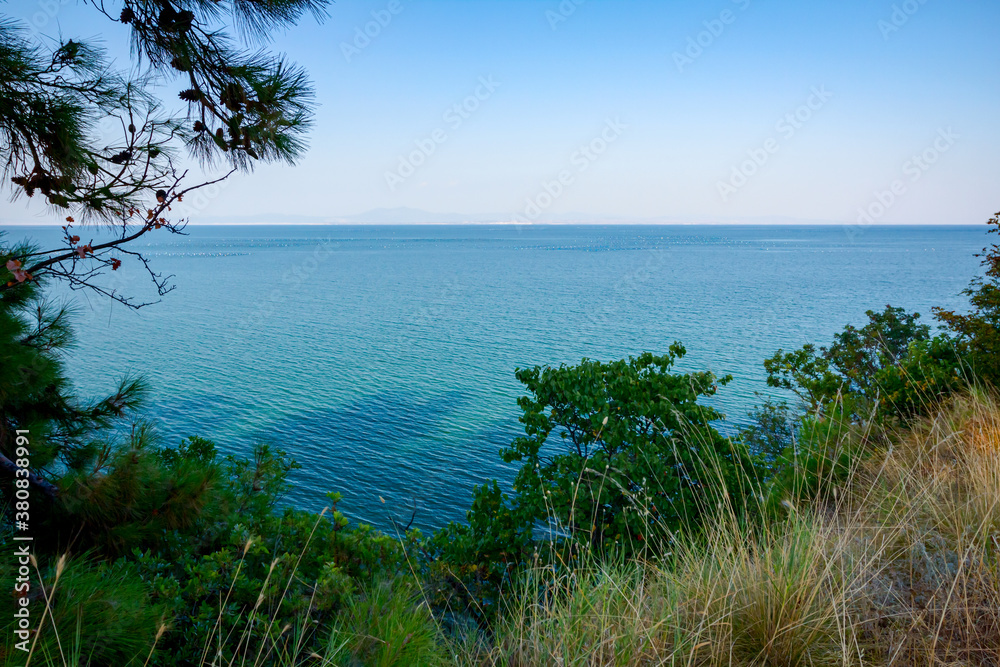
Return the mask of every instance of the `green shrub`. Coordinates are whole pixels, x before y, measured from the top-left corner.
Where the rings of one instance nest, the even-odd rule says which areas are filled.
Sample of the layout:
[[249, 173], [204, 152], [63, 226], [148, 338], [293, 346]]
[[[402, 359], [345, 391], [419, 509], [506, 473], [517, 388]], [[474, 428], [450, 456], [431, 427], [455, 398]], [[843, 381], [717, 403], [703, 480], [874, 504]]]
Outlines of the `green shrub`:
[[869, 322], [859, 329], [849, 325], [840, 333], [835, 335], [833, 345], [818, 348], [810, 344], [790, 353], [780, 350], [764, 362], [769, 386], [790, 390], [798, 395], [808, 412], [820, 414], [834, 406], [839, 410], [846, 410], [854, 419], [907, 420], [923, 414], [957, 389], [965, 385], [968, 377], [965, 345], [943, 334], [931, 338], [929, 325], [918, 324], [919, 313], [907, 314], [903, 309], [887, 306], [882, 312], [867, 311]]
[[[135, 567], [125, 563], [109, 563], [83, 556], [69, 559], [49, 559], [41, 564], [39, 572], [32, 574], [28, 608], [33, 628], [42, 628], [33, 651], [33, 664], [74, 664], [113, 665], [142, 664], [149, 655], [164, 617], [164, 608], [151, 602], [148, 590], [137, 575]], [[14, 628], [10, 621], [13, 614], [13, 596], [5, 595], [2, 632], [5, 638], [6, 652], [5, 664], [24, 666], [27, 654], [14, 648]], [[3, 548], [4, 567], [16, 562], [10, 546]], [[3, 576], [3, 582], [12, 582], [14, 577]], [[41, 588], [39, 577], [45, 582], [45, 593]]]
[[324, 657], [333, 665], [376, 667], [434, 667], [451, 663], [440, 631], [427, 605], [412, 582], [401, 580], [389, 581], [375, 581], [359, 596], [351, 598], [337, 617], [330, 634], [328, 647]]
[[883, 416], [890, 415], [906, 421], [932, 413], [946, 397], [950, 396], [974, 380], [974, 373], [966, 344], [944, 334], [931, 338], [911, 342], [905, 354], [897, 363], [881, 369], [876, 373], [875, 380], [881, 394], [880, 411]]
[[[967, 346], [969, 351], [969, 360], [978, 379], [994, 387], [1000, 387], [1000, 245], [992, 243], [976, 256], [981, 257], [985, 275], [975, 277], [963, 293], [970, 298], [971, 312], [959, 313], [938, 308], [934, 309], [936, 317], [957, 335], [960, 344]], [[989, 233], [995, 234], [1000, 233], [1000, 212], [986, 223], [990, 226]]]
[[227, 663], [248, 656], [298, 655], [321, 649], [325, 630], [361, 589], [374, 580], [408, 572], [407, 559], [416, 557], [421, 534], [413, 530], [400, 540], [382, 534], [363, 524], [349, 528], [347, 519], [335, 508], [340, 494], [329, 494], [332, 510], [320, 514], [288, 508], [276, 514], [272, 506], [286, 487], [285, 474], [294, 467], [281, 452], [261, 445], [250, 460], [227, 459], [225, 469], [227, 512], [208, 527], [216, 537], [210, 542], [192, 540], [191, 532], [177, 531], [165, 535], [155, 547], [133, 551], [127, 558], [152, 589], [152, 599], [164, 605], [171, 619], [171, 628], [162, 638], [153, 663], [159, 665], [200, 664], [204, 656], [221, 657]]
[[795, 421], [790, 408], [786, 402], [778, 402], [767, 400], [761, 405], [754, 408], [748, 414], [751, 424], [741, 429], [737, 437], [746, 446], [749, 451], [759, 459], [762, 471], [766, 480], [782, 466], [781, 460], [792, 447], [796, 436]]
[[765, 506], [771, 516], [784, 513], [783, 507], [789, 502], [824, 500], [833, 499], [849, 480], [864, 454], [866, 445], [865, 434], [846, 411], [832, 407], [825, 415], [806, 415], [798, 419], [794, 441], [775, 460], [773, 477], [769, 481]]
[[682, 345], [674, 344], [665, 356], [645, 355], [609, 363], [584, 360], [580, 365], [519, 370], [516, 375], [532, 395], [519, 399], [526, 434], [500, 453], [505, 460], [521, 462], [510, 497], [494, 481], [476, 489], [467, 524], [452, 524], [433, 537], [432, 550], [446, 564], [441, 569], [459, 577], [462, 586], [437, 585], [446, 597], [469, 590], [487, 617], [495, 607], [495, 597], [511, 573], [541, 557], [564, 563], [571, 561], [582, 549], [628, 557], [635, 555], [657, 556], [678, 529], [696, 530], [721, 506], [740, 513], [758, 472], [745, 446], [722, 437], [711, 424], [723, 415], [697, 402], [730, 380], [709, 373], [671, 374], [672, 364], [686, 353]]
[[740, 438], [753, 452], [763, 455], [769, 476], [766, 508], [780, 512], [783, 502], [832, 497], [845, 484], [860, 461], [874, 444], [883, 444], [887, 431], [872, 425], [907, 424], [935, 409], [941, 400], [968, 384], [970, 376], [966, 344], [943, 333], [932, 337], [929, 325], [919, 324], [919, 314], [888, 306], [883, 312], [867, 311], [868, 323], [860, 328], [846, 326], [829, 347], [805, 346], [788, 354], [780, 350], [764, 362], [770, 386], [792, 391], [801, 399], [798, 415], [785, 404], [766, 403], [750, 415], [755, 423], [741, 432]]

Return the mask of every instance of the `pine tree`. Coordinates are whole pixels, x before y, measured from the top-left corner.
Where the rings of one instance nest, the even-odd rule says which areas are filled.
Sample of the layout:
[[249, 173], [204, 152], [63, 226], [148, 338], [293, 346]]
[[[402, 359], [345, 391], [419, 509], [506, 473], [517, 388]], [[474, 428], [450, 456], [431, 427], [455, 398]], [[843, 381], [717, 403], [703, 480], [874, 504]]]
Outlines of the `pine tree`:
[[[107, 2], [91, 3], [129, 39], [134, 61], [117, 67], [101, 48], [71, 37], [49, 46], [11, 19], [0, 16], [0, 155], [12, 197], [41, 203], [65, 221], [62, 243], [49, 249], [0, 239], [0, 484], [6, 521], [15, 520], [17, 491], [26, 484], [32, 495], [32, 520], [48, 522], [52, 539], [117, 547], [153, 532], [183, 527], [205, 506], [223, 469], [212, 448], [198, 444], [171, 460], [150, 444], [150, 431], [135, 422], [144, 387], [140, 378], [124, 377], [113, 394], [92, 403], [75, 397], [63, 363], [71, 348], [70, 310], [45, 302], [45, 285], [61, 279], [74, 288], [89, 288], [135, 308], [143, 305], [94, 279], [130, 260], [145, 266], [161, 296], [172, 288], [135, 246], [135, 240], [157, 229], [180, 233], [187, 221], [170, 219], [170, 207], [190, 192], [220, 179], [191, 182], [179, 162], [193, 159], [207, 166], [225, 165], [224, 178], [262, 162], [294, 162], [304, 153], [314, 98], [304, 71], [281, 55], [250, 48], [273, 32], [293, 24], [307, 11], [321, 19], [329, 0], [126, 0], [113, 10]], [[180, 98], [188, 104], [186, 116], [169, 116], [153, 85], [167, 79], [185, 82]], [[120, 122], [121, 134], [109, 140], [93, 132], [98, 120], [110, 117]], [[81, 239], [85, 225], [102, 225], [112, 239], [91, 245]], [[26, 433], [28, 457], [19, 455], [18, 430]]]
[[[94, 280], [103, 271], [117, 270], [123, 261], [140, 261], [147, 269], [161, 295], [170, 290], [169, 281], [153, 271], [132, 241], [158, 228], [179, 233], [186, 222], [170, 218], [171, 205], [192, 191], [222, 179], [192, 182], [180, 165], [184, 152], [204, 165], [227, 167], [223, 178], [261, 162], [295, 162], [303, 153], [313, 108], [313, 92], [304, 71], [282, 55], [249, 48], [275, 31], [293, 24], [307, 11], [322, 19], [328, 0], [124, 0], [119, 10], [99, 1], [92, 6], [120, 28], [121, 38], [129, 38], [134, 62], [118, 68], [103, 50], [83, 40], [63, 39], [53, 46], [32, 36], [15, 21], [0, 16], [0, 154], [13, 196], [41, 200], [66, 223], [63, 241], [58, 247], [38, 249], [0, 247], [0, 259], [10, 267], [11, 278], [0, 284], [0, 292], [20, 289], [22, 284], [48, 275], [68, 281], [72, 286], [92, 288], [133, 306], [129, 296], [100, 287]], [[182, 81], [180, 99], [188, 103], [186, 116], [170, 116], [155, 94], [154, 82]], [[91, 245], [82, 240], [76, 224], [103, 222], [114, 235], [111, 240]], [[92, 130], [99, 120], [108, 118], [118, 121], [120, 135], [105, 141]]]
[[[25, 475], [17, 470], [26, 467], [29, 485], [41, 494], [32, 494], [41, 502], [45, 496], [52, 502], [60, 493], [55, 481], [67, 471], [81, 469], [98, 455], [100, 436], [136, 408], [144, 392], [143, 382], [136, 378], [124, 378], [113, 394], [99, 401], [89, 403], [77, 400], [66, 375], [63, 357], [73, 343], [69, 320], [71, 313], [67, 307], [53, 307], [44, 301], [42, 285], [35, 279], [0, 293], [0, 467], [6, 479], [3, 485], [7, 509], [14, 509], [14, 479]], [[14, 252], [30, 252], [29, 246], [14, 246]], [[10, 270], [0, 268], [0, 276]], [[23, 437], [18, 448], [18, 434]], [[27, 461], [27, 467], [16, 465]]]

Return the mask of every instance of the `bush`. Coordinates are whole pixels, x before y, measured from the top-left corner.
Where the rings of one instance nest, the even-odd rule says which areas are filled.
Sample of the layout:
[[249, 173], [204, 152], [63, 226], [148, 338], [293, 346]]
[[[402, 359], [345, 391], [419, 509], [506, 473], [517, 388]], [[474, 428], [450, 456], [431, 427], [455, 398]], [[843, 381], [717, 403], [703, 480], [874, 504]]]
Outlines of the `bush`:
[[862, 459], [869, 444], [869, 433], [855, 422], [849, 413], [836, 406], [831, 406], [825, 415], [808, 414], [798, 418], [794, 440], [774, 461], [773, 474], [766, 488], [765, 509], [769, 515], [783, 514], [789, 503], [824, 501], [834, 499], [844, 489]]
[[[336, 508], [341, 496], [330, 493], [331, 508], [319, 514], [289, 508], [277, 513], [274, 508], [288, 488], [287, 474], [298, 466], [281, 451], [259, 444], [250, 458], [219, 457], [212, 442], [194, 437], [175, 448], [159, 449], [151, 445], [118, 452], [104, 476], [65, 486], [65, 510], [50, 517], [65, 533], [76, 532], [79, 544], [97, 546], [88, 558], [70, 558], [54, 595], [58, 635], [65, 651], [78, 619], [82, 620], [80, 646], [96, 656], [113, 655], [114, 661], [85, 657], [81, 664], [127, 664], [125, 654], [131, 651], [144, 663], [156, 638], [158, 642], [149, 665], [198, 665], [215, 660], [268, 664], [285, 660], [291, 663], [325, 647], [329, 628], [371, 582], [410, 573], [410, 561], [419, 557], [420, 532], [412, 531], [400, 540], [382, 534], [363, 524], [353, 527]], [[60, 557], [44, 549], [38, 554], [44, 571], [53, 569]], [[59, 650], [55, 632], [46, 630], [41, 651]], [[37, 602], [31, 618], [40, 619], [43, 602]], [[187, 479], [192, 488], [180, 486]]]
[[805, 346], [789, 354], [780, 350], [764, 362], [770, 386], [793, 391], [800, 399], [800, 413], [795, 417], [785, 404], [766, 403], [751, 414], [755, 423], [741, 432], [740, 439], [765, 459], [770, 481], [766, 506], [770, 513], [781, 512], [782, 502], [830, 498], [842, 489], [861, 460], [874, 445], [883, 445], [888, 431], [873, 426], [906, 425], [937, 408], [941, 401], [968, 384], [971, 377], [966, 344], [945, 334], [931, 336], [930, 327], [919, 323], [919, 313], [910, 314], [888, 305], [882, 312], [867, 311], [868, 323], [860, 328], [846, 326], [829, 347]]
[[514, 481], [512, 497], [503, 493], [496, 481], [477, 488], [467, 525], [452, 524], [434, 537], [432, 548], [464, 582], [462, 587], [482, 596], [480, 602], [495, 610], [495, 596], [510, 573], [543, 556], [567, 563], [583, 551], [656, 557], [678, 530], [696, 530], [720, 507], [740, 513], [758, 471], [745, 446], [722, 437], [711, 424], [723, 415], [697, 402], [700, 397], [713, 395], [729, 378], [718, 379], [711, 373], [674, 374], [669, 371], [686, 350], [677, 343], [663, 357], [651, 354], [609, 363], [584, 360], [580, 365], [519, 370], [516, 375], [532, 394], [519, 399], [526, 434], [500, 453], [505, 460], [523, 464]]
[[[936, 317], [955, 333], [961, 343], [968, 346], [971, 364], [978, 379], [995, 387], [1000, 386], [1000, 245], [992, 243], [976, 256], [981, 258], [985, 276], [977, 276], [963, 293], [969, 297], [972, 311], [964, 314], [935, 308]], [[1000, 212], [986, 223], [990, 226], [989, 233], [995, 234], [1000, 233]]]
[[420, 593], [411, 582], [403, 580], [389, 581], [373, 582], [360, 596], [351, 598], [338, 616], [330, 634], [328, 647], [324, 657], [332, 665], [379, 667], [435, 667], [451, 663], [439, 629]]
[[[287, 488], [286, 474], [295, 467], [282, 452], [260, 445], [251, 459], [241, 460], [230, 457], [225, 460], [224, 513], [204, 513], [197, 530], [170, 532], [144, 549], [136, 549], [126, 557], [152, 589], [152, 599], [168, 611], [172, 622], [157, 651], [155, 665], [199, 664], [209, 654], [227, 662], [249, 656], [299, 655], [322, 649], [325, 631], [356, 594], [374, 580], [408, 573], [407, 557], [415, 557], [421, 533], [412, 530], [401, 541], [382, 534], [363, 524], [349, 529], [347, 520], [336, 508], [340, 494], [329, 494], [332, 507], [319, 514], [288, 508], [277, 514], [272, 508]], [[177, 450], [180, 463], [188, 456], [202, 457], [205, 447]], [[201, 465], [219, 465], [212, 459]]]
[[764, 362], [769, 386], [790, 390], [798, 395], [808, 412], [820, 414], [834, 406], [849, 413], [854, 419], [907, 420], [923, 414], [957, 389], [964, 386], [968, 378], [964, 344], [943, 334], [931, 338], [929, 325], [918, 324], [919, 313], [907, 314], [903, 309], [888, 306], [881, 312], [867, 311], [868, 323], [859, 329], [849, 325], [835, 337], [832, 346], [818, 348], [810, 344], [790, 353], [780, 350]]
[[752, 454], [759, 458], [765, 477], [765, 481], [780, 469], [782, 465], [781, 459], [792, 449], [796, 435], [795, 420], [787, 403], [768, 400], [751, 410], [748, 415], [752, 424], [741, 429], [737, 437]]
[[[82, 556], [43, 564], [37, 573], [33, 572], [28, 607], [33, 627], [41, 629], [32, 659], [39, 664], [82, 664], [108, 665], [142, 664], [149, 655], [158, 631], [164, 621], [164, 609], [151, 602], [148, 589], [137, 575], [135, 567], [124, 563], [112, 564]], [[5, 604], [3, 610], [6, 659], [1, 664], [24, 665], [27, 653], [14, 648], [13, 606]], [[18, 560], [12, 556], [13, 548], [8, 546], [2, 549], [5, 569]], [[44, 595], [38, 584], [39, 578], [46, 583]], [[3, 580], [12, 582], [14, 577], [3, 576]]]

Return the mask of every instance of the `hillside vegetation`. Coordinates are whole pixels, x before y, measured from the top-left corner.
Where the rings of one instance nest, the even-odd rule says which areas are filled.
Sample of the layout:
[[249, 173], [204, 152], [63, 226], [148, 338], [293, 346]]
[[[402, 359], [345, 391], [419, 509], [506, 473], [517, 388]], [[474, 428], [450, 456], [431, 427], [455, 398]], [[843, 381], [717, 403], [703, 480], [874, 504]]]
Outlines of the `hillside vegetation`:
[[660, 562], [598, 562], [557, 578], [543, 568], [530, 572], [528, 588], [545, 594], [515, 596], [491, 643], [463, 647], [462, 664], [521, 665], [881, 665], [1000, 665], [1000, 409], [994, 396], [979, 392], [957, 397], [858, 463], [831, 499], [789, 505], [784, 516], [761, 527], [743, 525], [733, 516], [708, 528], [699, 539], [680, 539]]
[[[731, 381], [705, 372], [675, 373], [684, 345], [615, 361], [516, 370], [526, 394], [518, 401], [525, 432], [499, 455], [522, 466], [509, 490], [494, 480], [477, 488], [466, 520], [427, 535], [400, 527], [390, 535], [346, 520], [334, 491], [320, 514], [278, 506], [299, 463], [266, 443], [252, 446], [248, 457], [221, 456], [207, 438], [164, 444], [144, 421], [142, 378], [123, 378], [115, 393], [94, 403], [76, 398], [64, 368], [64, 352], [73, 339], [69, 313], [46, 304], [44, 281], [29, 281], [0, 295], [0, 483], [4, 498], [1, 571], [4, 583], [0, 664], [11, 665], [748, 665], [1000, 665], [1000, 397], [996, 394], [1000, 323], [1000, 247], [991, 244], [982, 255], [985, 273], [970, 283], [968, 313], [936, 312], [937, 329], [898, 307], [869, 312], [864, 326], [846, 326], [828, 346], [778, 351], [763, 363], [771, 386], [786, 390], [790, 403], [764, 402], [751, 413], [752, 425], [727, 438], [716, 429], [722, 415], [699, 402]], [[21, 571], [23, 516], [29, 510], [32, 543]], [[0, 261], [27, 250], [0, 245]]]

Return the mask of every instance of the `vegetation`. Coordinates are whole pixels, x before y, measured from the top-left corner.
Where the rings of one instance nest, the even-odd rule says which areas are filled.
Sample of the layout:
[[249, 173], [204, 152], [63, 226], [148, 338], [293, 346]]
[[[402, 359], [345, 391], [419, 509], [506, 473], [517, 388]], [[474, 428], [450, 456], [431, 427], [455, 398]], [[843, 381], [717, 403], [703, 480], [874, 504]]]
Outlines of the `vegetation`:
[[[973, 279], [964, 294], [970, 298], [971, 311], [965, 314], [935, 308], [936, 317], [956, 334], [959, 341], [968, 348], [968, 355], [978, 377], [994, 386], [1000, 386], [1000, 360], [996, 353], [1000, 346], [1000, 245], [992, 243], [980, 253], [985, 275]], [[1000, 212], [988, 221], [989, 233], [1000, 234]]]
[[[721, 505], [741, 509], [749, 486], [742, 481], [753, 478], [753, 458], [742, 444], [723, 438], [711, 424], [723, 415], [697, 402], [700, 396], [710, 396], [731, 378], [718, 379], [710, 373], [672, 374], [669, 369], [686, 351], [677, 343], [664, 356], [645, 355], [608, 364], [585, 359], [580, 365], [518, 370], [517, 376], [532, 395], [519, 399], [526, 434], [500, 452], [504, 460], [523, 462], [513, 484], [513, 496], [502, 493], [497, 480], [476, 489], [467, 523], [453, 523], [433, 537], [432, 550], [436, 567], [446, 567], [458, 598], [471, 591], [479, 613], [491, 617], [501, 588], [511, 583], [511, 577], [542, 558], [554, 564], [607, 555], [655, 557], [660, 547], [649, 542], [682, 529], [695, 530]], [[539, 542], [546, 542], [549, 549], [539, 552]], [[557, 434], [558, 445], [549, 439]]]
[[[262, 162], [294, 162], [303, 154], [313, 106], [312, 90], [304, 72], [284, 57], [256, 48], [272, 34], [295, 23], [307, 11], [321, 19], [330, 0], [256, 0], [252, 2], [192, 0], [122, 0], [114, 10], [104, 2], [87, 3], [107, 19], [130, 46], [134, 61], [119, 65], [92, 41], [61, 37], [53, 44], [0, 15], [0, 159], [13, 197], [41, 198], [53, 213], [66, 220], [62, 244], [53, 248], [0, 247], [0, 257], [11, 274], [0, 283], [0, 294], [19, 289], [23, 283], [50, 277], [66, 281], [75, 289], [88, 288], [134, 307], [143, 306], [100, 281], [100, 275], [130, 262], [147, 270], [160, 296], [173, 289], [168, 278], [157, 273], [134, 242], [157, 229], [180, 234], [186, 223], [171, 216], [172, 206], [194, 191]], [[216, 175], [193, 181], [181, 157], [185, 153], [206, 168], [223, 169]], [[167, 104], [155, 94], [168, 82], [180, 82], [179, 103]], [[104, 237], [96, 241], [82, 237], [93, 232], [73, 226], [78, 222], [104, 222]], [[97, 131], [100, 122], [112, 131]]]
[[[147, 265], [129, 243], [154, 229], [181, 230], [165, 213], [188, 191], [174, 162], [178, 150], [244, 170], [260, 160], [295, 160], [311, 108], [304, 74], [279, 56], [260, 55], [235, 46], [325, 7], [325, 0], [266, 0], [224, 3], [178, 0], [126, 0], [119, 15], [104, 14], [126, 28], [146, 72], [134, 78], [114, 69], [99, 49], [68, 39], [47, 50], [9, 22], [0, 21], [0, 146], [16, 194], [43, 195], [67, 220], [64, 247], [45, 250], [0, 242], [0, 463], [2, 580], [12, 593], [0, 607], [0, 663], [7, 665], [697, 665], [1000, 664], [1000, 401], [994, 392], [1000, 373], [1000, 245], [983, 249], [984, 275], [969, 286], [970, 312], [935, 311], [939, 331], [898, 307], [869, 312], [866, 325], [846, 328], [827, 346], [777, 352], [763, 363], [771, 385], [799, 399], [793, 403], [764, 402], [738, 436], [725, 438], [714, 426], [722, 415], [700, 402], [730, 381], [707, 373], [675, 373], [684, 346], [616, 361], [517, 370], [524, 433], [499, 455], [522, 465], [510, 487], [495, 479], [477, 489], [467, 518], [426, 537], [416, 530], [389, 536], [346, 520], [331, 489], [328, 509], [316, 514], [281, 505], [295, 461], [267, 444], [255, 444], [246, 458], [221, 455], [209, 439], [164, 444], [144, 421], [142, 379], [124, 377], [110, 396], [90, 403], [75, 396], [63, 362], [72, 342], [71, 311], [45, 303], [45, 284], [58, 279], [102, 291], [96, 276], [130, 258]], [[182, 78], [190, 118], [171, 117], [149, 93], [151, 76]], [[115, 236], [104, 244], [84, 243], [73, 230], [74, 216], [113, 223]], [[104, 145], [89, 132], [95, 119], [106, 114], [122, 120], [122, 140]], [[23, 560], [17, 535], [27, 493], [35, 542]], [[28, 608], [32, 627], [21, 631], [16, 611]], [[170, 286], [150, 269], [161, 294]]]
[[[678, 343], [662, 356], [647, 353], [623, 361], [517, 370], [527, 394], [519, 400], [525, 432], [500, 454], [523, 465], [508, 492], [495, 480], [477, 489], [467, 523], [453, 524], [426, 538], [416, 530], [388, 537], [337, 512], [338, 493], [320, 515], [278, 506], [296, 464], [283, 452], [257, 444], [248, 458], [222, 457], [210, 441], [197, 438], [164, 447], [141, 419], [142, 382], [127, 378], [113, 396], [89, 405], [75, 399], [60, 356], [72, 340], [66, 309], [45, 316], [40, 281], [30, 281], [0, 298], [3, 454], [13, 464], [15, 430], [29, 424], [38, 461], [28, 482], [4, 478], [6, 536], [15, 532], [17, 485], [32, 487], [32, 520], [43, 527], [34, 546], [31, 588], [22, 592], [39, 630], [28, 639], [31, 665], [525, 665], [742, 664], [811, 665], [956, 663], [995, 666], [1000, 654], [1000, 402], [991, 389], [986, 343], [971, 332], [987, 329], [990, 315], [982, 306], [937, 332], [900, 308], [868, 313], [868, 324], [843, 329], [830, 346], [778, 352], [764, 363], [772, 384], [800, 397], [797, 404], [765, 402], [751, 414], [752, 423], [735, 437], [724, 437], [712, 426], [722, 415], [698, 402], [730, 379], [671, 370], [686, 350]], [[27, 655], [8, 642], [0, 655], [5, 664], [22, 665]], [[17, 543], [4, 537], [4, 572], [12, 572]], [[1000, 262], [996, 250], [983, 256], [988, 275]], [[2, 632], [13, 638], [16, 620], [7, 612]], [[972, 294], [993, 288], [974, 280]]]
[[545, 588], [546, 596], [514, 596], [491, 644], [479, 647], [467, 664], [655, 665], [664, 664], [719, 665], [995, 665], [1000, 657], [1000, 572], [996, 539], [1000, 512], [1000, 408], [991, 394], [976, 392], [957, 396], [897, 438], [892, 448], [876, 450], [853, 467], [851, 482], [836, 502], [812, 501], [795, 506], [785, 517], [751, 530], [731, 519], [713, 524], [701, 538], [680, 540], [668, 562], [594, 562], [572, 575], [557, 577], [539, 569], [527, 573], [525, 588]]
[[817, 348], [811, 343], [792, 353], [778, 352], [764, 362], [769, 385], [790, 390], [799, 396], [810, 412], [827, 414], [847, 409], [856, 417], [904, 420], [922, 413], [926, 408], [964, 384], [967, 379], [967, 355], [963, 342], [943, 332], [931, 338], [929, 325], [918, 323], [920, 313], [907, 314], [903, 309], [887, 306], [882, 313], [867, 311], [869, 322], [859, 329], [849, 325], [835, 337], [832, 346]]

